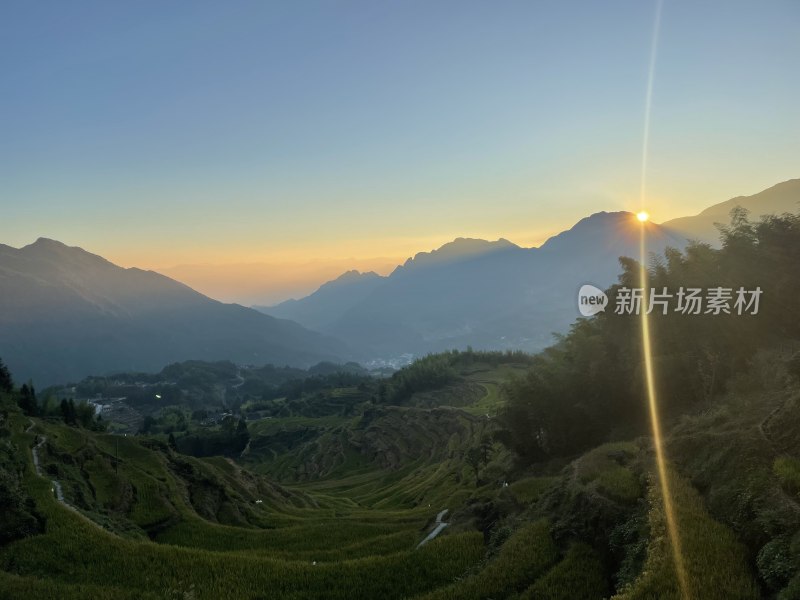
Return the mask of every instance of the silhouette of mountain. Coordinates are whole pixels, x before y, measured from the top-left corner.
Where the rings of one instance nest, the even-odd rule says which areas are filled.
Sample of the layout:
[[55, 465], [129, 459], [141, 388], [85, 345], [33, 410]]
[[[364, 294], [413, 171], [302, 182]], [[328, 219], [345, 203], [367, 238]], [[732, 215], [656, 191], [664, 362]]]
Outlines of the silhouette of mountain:
[[306, 327], [320, 331], [329, 329], [342, 313], [365, 298], [375, 289], [382, 284], [385, 278], [373, 272], [363, 273], [353, 270], [343, 274], [336, 279], [324, 284], [312, 294], [299, 300], [291, 299], [272, 307], [255, 306], [256, 309], [279, 318], [285, 318], [303, 322]]
[[590, 282], [602, 288], [616, 281], [621, 256], [639, 257], [640, 227], [646, 227], [648, 253], [661, 254], [668, 245], [682, 249], [690, 238], [718, 245], [720, 235], [715, 223], [728, 223], [731, 209], [739, 205], [749, 210], [753, 219], [765, 214], [797, 212], [800, 207], [800, 178], [781, 183], [755, 195], [735, 198], [713, 206], [695, 216], [676, 219], [660, 225], [648, 222], [642, 226], [630, 212], [600, 212], [583, 219], [568, 230], [550, 238], [540, 248], [522, 248], [504, 239], [492, 241], [459, 238], [438, 249], [417, 254], [384, 278], [375, 275], [366, 279], [350, 274], [323, 286], [313, 295], [261, 310], [269, 314], [289, 318], [349, 342], [361, 358], [396, 356], [405, 353], [419, 354], [472, 344], [475, 348], [539, 350], [552, 342], [552, 332], [564, 332], [577, 315], [575, 296], [581, 284]]
[[674, 219], [661, 224], [668, 230], [691, 239], [708, 243], [717, 246], [719, 242], [719, 233], [715, 223], [728, 224], [730, 211], [738, 205], [750, 211], [750, 219], [756, 219], [763, 215], [788, 213], [797, 213], [800, 208], [800, 179], [793, 179], [778, 184], [751, 196], [740, 196], [712, 206], [702, 211], [698, 215]]
[[0, 244], [0, 353], [18, 380], [32, 378], [38, 386], [114, 371], [156, 370], [171, 362], [188, 359], [228, 359], [243, 363], [273, 363], [308, 366], [322, 360], [339, 359], [347, 354], [342, 342], [312, 332], [293, 322], [274, 318], [242, 306], [217, 302], [178, 282], [156, 273], [135, 268], [124, 269], [80, 248], [69, 247], [57, 241], [41, 238], [34, 243], [19, 249]]
[[[571, 229], [552, 238], [539, 248], [522, 248], [506, 240], [490, 241], [459, 238], [431, 252], [416, 254], [386, 278], [371, 278], [367, 290], [362, 281], [345, 279], [336, 286], [336, 303], [330, 303], [326, 285], [309, 297], [264, 310], [268, 313], [293, 319], [345, 340], [357, 349], [361, 358], [394, 356], [408, 352], [417, 354], [470, 345], [478, 348], [539, 350], [551, 342], [553, 332], [564, 331], [577, 315], [576, 294], [581, 284], [589, 282], [603, 287], [614, 282], [619, 270], [618, 257], [638, 256], [640, 224], [630, 212], [596, 213], [582, 220]], [[682, 247], [686, 241], [654, 224], [647, 223], [649, 251], [661, 253], [667, 245]], [[311, 315], [325, 315], [324, 319], [308, 320]]]

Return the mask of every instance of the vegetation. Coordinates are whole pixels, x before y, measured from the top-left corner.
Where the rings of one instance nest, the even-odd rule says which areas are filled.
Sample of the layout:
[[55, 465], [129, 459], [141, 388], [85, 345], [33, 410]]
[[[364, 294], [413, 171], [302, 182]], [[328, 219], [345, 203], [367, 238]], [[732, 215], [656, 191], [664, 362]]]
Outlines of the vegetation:
[[[609, 311], [579, 322], [551, 348], [534, 357], [514, 353], [454, 351], [423, 358], [387, 378], [373, 377], [357, 365], [323, 363], [307, 370], [192, 361], [167, 366], [159, 375], [121, 374], [37, 392], [30, 381], [18, 387], [0, 361], [0, 598], [235, 598], [597, 599], [682, 598], [649, 436], [638, 320]], [[693, 598], [798, 598], [800, 591], [800, 333], [794, 315], [800, 285], [791, 274], [800, 257], [800, 218], [788, 215], [752, 223], [738, 210], [719, 250], [695, 244], [684, 253], [670, 251], [648, 269], [652, 287], [762, 286], [763, 300], [757, 316], [652, 314], [654, 349], [672, 496], [688, 595]], [[124, 424], [95, 417], [93, 405], [73, 399], [99, 394], [139, 414], [136, 435], [113, 435]], [[638, 287], [639, 264], [624, 259], [620, 284], [609, 289], [612, 304], [622, 287]], [[441, 534], [420, 546], [434, 528]]]
[[665, 599], [704, 598], [711, 600], [759, 598], [759, 590], [747, 565], [745, 550], [730, 530], [710, 517], [697, 493], [675, 471], [670, 472], [670, 482], [679, 533], [682, 562], [685, 567], [687, 587], [685, 596], [681, 589], [666, 528], [664, 513], [660, 492], [655, 484], [651, 489], [650, 527], [652, 534], [646, 562], [641, 577], [615, 598], [619, 600], [633, 600], [656, 597]]
[[[721, 286], [734, 289], [763, 290], [758, 314], [685, 315], [671, 311], [664, 315], [656, 309], [651, 315], [654, 360], [658, 378], [659, 396], [668, 400], [661, 408], [668, 419], [692, 410], [724, 391], [727, 384], [753, 359], [759, 350], [800, 338], [800, 327], [796, 319], [786, 318], [800, 297], [800, 283], [793, 274], [800, 259], [800, 215], [770, 216], [757, 223], [750, 222], [743, 211], [736, 210], [730, 227], [722, 229], [723, 246], [719, 251], [702, 244], [693, 244], [683, 253], [672, 249], [649, 270], [649, 286], [658, 290], [666, 288], [674, 293], [681, 287], [706, 289]], [[507, 433], [505, 441], [526, 463], [579, 452], [615, 436], [632, 437], [647, 431], [646, 402], [641, 401], [644, 388], [641, 340], [637, 315], [615, 314], [611, 309], [591, 319], [580, 319], [559, 343], [534, 358], [530, 372], [506, 385], [508, 403], [500, 418]], [[609, 290], [610, 306], [615, 306], [620, 289], [640, 287], [638, 262], [621, 258], [623, 269], [619, 284]]]

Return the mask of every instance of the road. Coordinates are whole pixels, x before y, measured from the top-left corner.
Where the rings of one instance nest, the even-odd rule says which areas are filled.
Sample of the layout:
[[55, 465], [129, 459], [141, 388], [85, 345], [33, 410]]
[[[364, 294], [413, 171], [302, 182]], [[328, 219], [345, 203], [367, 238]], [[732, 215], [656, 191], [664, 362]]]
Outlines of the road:
[[444, 516], [448, 513], [448, 509], [444, 509], [438, 513], [436, 518], [436, 522], [434, 527], [425, 539], [424, 539], [418, 544], [417, 548], [421, 547], [438, 536], [449, 524], [443, 521]]

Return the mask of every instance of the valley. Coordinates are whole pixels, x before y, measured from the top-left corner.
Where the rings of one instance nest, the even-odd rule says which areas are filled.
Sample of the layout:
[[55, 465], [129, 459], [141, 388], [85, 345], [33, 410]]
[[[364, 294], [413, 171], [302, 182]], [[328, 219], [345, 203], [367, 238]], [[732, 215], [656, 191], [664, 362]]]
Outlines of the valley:
[[[604, 444], [576, 457], [523, 468], [496, 438], [503, 401], [499, 389], [511, 379], [524, 376], [531, 364], [525, 355], [452, 353], [430, 357], [427, 368], [418, 364], [401, 380], [350, 387], [327, 386], [313, 392], [314, 403], [284, 400], [276, 415], [248, 421], [249, 445], [240, 455], [197, 458], [174, 451], [165, 434], [126, 436], [76, 429], [49, 419], [31, 419], [11, 410], [3, 424], [7, 442], [29, 451], [21, 472], [24, 486], [46, 526], [39, 534], [22, 538], [0, 549], [3, 598], [356, 598], [602, 598], [627, 598], [679, 597], [664, 539], [649, 444], [645, 438]], [[686, 559], [693, 565], [692, 586], [707, 591], [710, 573], [729, 573], [717, 593], [702, 598], [756, 598], [761, 596], [744, 548], [731, 527], [711, 516], [725, 512], [690, 483], [697, 454], [683, 447], [710, 418], [719, 432], [728, 429], [740, 396], [722, 402], [713, 417], [702, 413], [674, 429], [669, 447], [674, 449], [679, 515], [691, 535], [685, 539]], [[756, 437], [765, 417], [790, 407], [778, 391], [773, 405], [762, 406], [748, 418]], [[768, 419], [770, 435], [783, 440], [790, 432]], [[372, 393], [392, 398], [396, 404], [374, 404]], [[190, 370], [215, 372], [216, 366], [193, 363]], [[248, 387], [245, 381], [229, 380], [229, 391]], [[54, 490], [56, 480], [63, 488], [64, 502]], [[730, 435], [748, 428], [738, 423]]]
[[[783, 319], [783, 304], [765, 301], [757, 316], [652, 314], [667, 463], [658, 468], [643, 398], [643, 361], [637, 316], [606, 312], [574, 322], [569, 333], [541, 353], [455, 350], [424, 356], [387, 377], [352, 363], [321, 362], [307, 368], [195, 360], [169, 364], [156, 373], [124, 372], [36, 390], [28, 383], [17, 388], [4, 365], [0, 371], [0, 495], [4, 500], [0, 570], [1, 598], [272, 598], [521, 599], [770, 598], [792, 600], [800, 588], [800, 351], [797, 323]], [[787, 215], [750, 222], [744, 212], [734, 212], [718, 250], [696, 243], [683, 252], [672, 250], [649, 273], [654, 285], [671, 286], [677, 277], [705, 287], [710, 281], [759, 278], [765, 297], [796, 297], [797, 280], [787, 275], [799, 249], [797, 216]], [[622, 258], [619, 284], [606, 290], [611, 299], [640, 274], [637, 262]]]
[[325, 2], [37, 2], [2, 3], [0, 170], [0, 600], [800, 600], [800, 235], [799, 2]]

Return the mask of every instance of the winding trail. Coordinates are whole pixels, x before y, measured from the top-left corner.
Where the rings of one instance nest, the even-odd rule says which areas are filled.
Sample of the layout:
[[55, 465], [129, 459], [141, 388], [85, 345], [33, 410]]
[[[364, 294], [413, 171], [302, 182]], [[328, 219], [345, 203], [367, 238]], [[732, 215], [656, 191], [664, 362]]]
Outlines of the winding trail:
[[421, 547], [438, 536], [449, 524], [443, 521], [444, 516], [449, 512], [449, 509], [444, 509], [438, 513], [436, 518], [436, 522], [434, 527], [425, 539], [424, 539], [418, 544], [417, 549]]
[[245, 378], [241, 375], [241, 371], [237, 371], [236, 377], [237, 381], [237, 383], [231, 386], [234, 389], [241, 387], [245, 382]]
[[[39, 449], [47, 442], [47, 437], [43, 435], [37, 437], [39, 441], [31, 448], [33, 459], [34, 468], [37, 476], [50, 480], [54, 495], [58, 502], [66, 508], [76, 514], [84, 520], [94, 526], [104, 531], [108, 531], [104, 527], [88, 517], [67, 501], [64, 495], [61, 483], [56, 479], [51, 479], [41, 470], [39, 455]], [[24, 431], [29, 432], [36, 425], [31, 419], [29, 427]]]

